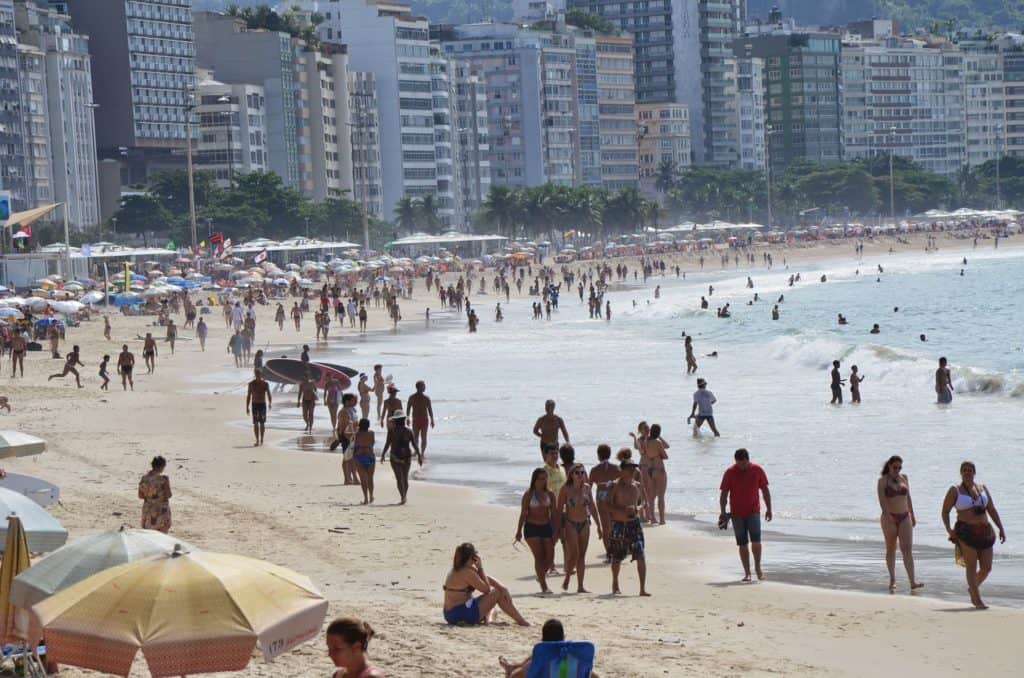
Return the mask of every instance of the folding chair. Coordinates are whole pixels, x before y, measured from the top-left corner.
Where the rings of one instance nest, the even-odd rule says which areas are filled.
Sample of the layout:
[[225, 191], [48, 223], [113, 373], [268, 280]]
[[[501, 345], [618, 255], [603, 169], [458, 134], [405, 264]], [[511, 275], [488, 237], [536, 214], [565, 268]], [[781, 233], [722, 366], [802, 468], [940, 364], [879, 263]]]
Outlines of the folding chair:
[[528, 671], [527, 678], [589, 678], [593, 667], [595, 652], [594, 643], [583, 641], [562, 641], [558, 642], [540, 642], [534, 646]]

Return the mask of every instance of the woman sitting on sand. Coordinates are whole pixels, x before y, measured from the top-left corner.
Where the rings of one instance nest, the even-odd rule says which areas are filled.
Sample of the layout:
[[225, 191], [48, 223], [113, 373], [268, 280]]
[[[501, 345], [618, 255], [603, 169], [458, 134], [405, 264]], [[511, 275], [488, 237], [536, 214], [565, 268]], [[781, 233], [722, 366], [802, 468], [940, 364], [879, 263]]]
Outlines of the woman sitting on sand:
[[171, 513], [168, 500], [172, 497], [168, 476], [162, 474], [166, 467], [166, 460], [161, 456], [155, 456], [151, 462], [151, 470], [140, 479], [138, 490], [138, 497], [144, 501], [142, 512], [142, 518], [141, 527], [167, 533], [171, 526]]
[[[586, 468], [581, 464], [574, 464], [569, 470], [567, 482], [560, 491], [556, 515], [564, 516], [563, 535], [563, 542], [565, 546], [565, 577], [562, 586], [563, 590], [567, 590], [574, 570], [577, 576], [577, 593], [586, 593], [583, 584], [586, 554], [589, 542], [591, 516], [595, 517], [596, 509], [590, 486], [587, 482]], [[598, 539], [602, 539], [602, 535], [599, 520], [597, 524]]]
[[[529, 626], [528, 622], [523, 618], [514, 605], [508, 590], [499, 581], [485, 574], [481, 559], [472, 543], [463, 543], [456, 548], [454, 556], [452, 570], [448, 573], [443, 586], [444, 594], [444, 618], [449, 625], [468, 624], [473, 625], [490, 622], [493, 610], [496, 605], [521, 626]], [[481, 595], [473, 596], [473, 591], [480, 591]]]
[[366, 654], [369, 642], [374, 635], [374, 629], [367, 623], [355, 617], [343, 617], [335, 620], [328, 626], [326, 634], [326, 643], [329, 657], [339, 670], [333, 674], [333, 678], [385, 678], [384, 672], [370, 663]]
[[520, 542], [525, 534], [526, 541], [533, 554], [536, 578], [541, 587], [542, 593], [550, 593], [546, 581], [546, 575], [554, 560], [554, 525], [556, 514], [556, 498], [547, 486], [547, 471], [543, 468], [537, 468], [532, 473], [530, 487], [524, 494], [521, 501], [521, 510], [514, 542]]
[[886, 562], [889, 574], [889, 593], [895, 592], [895, 552], [898, 541], [912, 590], [924, 586], [916, 581], [912, 549], [912, 531], [916, 524], [907, 476], [901, 473], [902, 465], [902, 457], [894, 455], [883, 466], [877, 485], [878, 499], [882, 510], [881, 523], [886, 549]]

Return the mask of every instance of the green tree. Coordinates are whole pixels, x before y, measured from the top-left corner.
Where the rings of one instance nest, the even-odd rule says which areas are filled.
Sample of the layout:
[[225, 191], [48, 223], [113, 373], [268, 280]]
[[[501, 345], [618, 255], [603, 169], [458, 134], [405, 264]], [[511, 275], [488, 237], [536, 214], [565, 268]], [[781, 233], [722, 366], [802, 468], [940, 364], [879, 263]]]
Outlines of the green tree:
[[657, 190], [665, 195], [675, 184], [676, 177], [679, 169], [677, 163], [670, 159], [663, 159], [658, 165], [656, 169], [655, 180], [655, 186]]
[[400, 229], [409, 233], [415, 232], [418, 228], [420, 223], [420, 214], [418, 201], [413, 198], [407, 196], [402, 198], [396, 203], [395, 212], [395, 223]]
[[155, 232], [166, 231], [169, 227], [172, 220], [172, 215], [154, 195], [128, 195], [122, 199], [120, 207], [114, 215], [112, 221], [115, 227], [116, 232], [141, 234], [148, 246], [148, 234]]
[[439, 234], [443, 229], [443, 224], [439, 215], [439, 208], [435, 194], [426, 194], [417, 201], [418, 220], [423, 230], [430, 234]]
[[484, 223], [497, 228], [499, 234], [510, 237], [514, 236], [516, 227], [521, 223], [522, 209], [522, 195], [510, 187], [501, 185], [493, 185], [490, 190], [481, 211]]
[[617, 34], [618, 32], [614, 24], [599, 15], [577, 8], [568, 10], [565, 14], [565, 20], [567, 24], [580, 28], [592, 30], [599, 33], [608, 34]]

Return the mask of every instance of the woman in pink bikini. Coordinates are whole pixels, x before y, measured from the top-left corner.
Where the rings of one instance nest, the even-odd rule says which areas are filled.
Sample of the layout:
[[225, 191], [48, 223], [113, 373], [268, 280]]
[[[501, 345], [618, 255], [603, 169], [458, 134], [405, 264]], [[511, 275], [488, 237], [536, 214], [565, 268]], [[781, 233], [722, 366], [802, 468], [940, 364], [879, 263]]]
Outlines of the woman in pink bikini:
[[898, 542], [912, 591], [924, 585], [916, 580], [912, 550], [912, 536], [913, 528], [916, 524], [907, 476], [901, 473], [902, 467], [902, 458], [894, 455], [887, 460], [883, 467], [877, 485], [878, 500], [882, 511], [880, 522], [885, 541], [886, 553], [886, 562], [889, 574], [889, 592], [894, 593], [896, 588], [895, 577], [895, 553]]

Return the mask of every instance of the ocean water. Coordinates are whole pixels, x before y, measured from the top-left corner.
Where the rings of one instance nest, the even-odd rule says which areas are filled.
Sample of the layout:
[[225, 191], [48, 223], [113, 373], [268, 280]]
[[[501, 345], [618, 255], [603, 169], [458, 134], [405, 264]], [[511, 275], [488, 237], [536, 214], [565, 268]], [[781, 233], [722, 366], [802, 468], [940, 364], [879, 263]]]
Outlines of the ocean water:
[[[667, 508], [674, 525], [732, 539], [714, 528], [720, 478], [737, 447], [746, 447], [770, 479], [776, 520], [766, 527], [766, 568], [775, 580], [883, 592], [887, 586], [875, 485], [883, 462], [893, 453], [903, 456], [918, 520], [914, 536], [918, 574], [928, 595], [965, 598], [962, 569], [955, 566], [939, 515], [943, 494], [957, 481], [960, 461], [971, 458], [978, 466], [978, 481], [987, 484], [1007, 529], [1008, 543], [997, 546], [994, 572], [982, 591], [990, 602], [1024, 607], [1024, 400], [1024, 248], [855, 258], [851, 255], [814, 265], [713, 269], [678, 279], [673, 275], [652, 278], [646, 286], [630, 283], [605, 295], [614, 311], [611, 321], [589, 319], [576, 294], [565, 293], [551, 320], [531, 320], [531, 298], [498, 299], [495, 295], [472, 295], [482, 322], [477, 335], [465, 333], [463, 320], [433, 304], [429, 332], [422, 310], [403, 305], [403, 329], [368, 342], [344, 340], [332, 345], [329, 360], [364, 369], [380, 361], [407, 395], [416, 379], [426, 380], [438, 421], [429, 446], [425, 478], [481, 486], [497, 501], [515, 503], [540, 459], [531, 429], [547, 398], [555, 398], [581, 462], [594, 463], [597, 443], [626, 446], [638, 420], [660, 423], [669, 444]], [[715, 414], [722, 438], [692, 438], [686, 423], [697, 378], [686, 375], [681, 332], [692, 333], [702, 375], [718, 399]], [[861, 405], [829, 406], [829, 370], [832, 359], [841, 359], [844, 378], [855, 363], [864, 377]], [[956, 393], [952, 406], [936, 405], [933, 382], [938, 356], [949, 357]], [[698, 309], [709, 285], [714, 285], [710, 312]], [[732, 318], [716, 318], [714, 307], [730, 302]], [[779, 321], [770, 320], [770, 308], [784, 294]], [[493, 323], [494, 304], [501, 300], [506, 321]], [[721, 565], [735, 575], [739, 564], [732, 558]], [[787, 278], [798, 271], [803, 281], [789, 288]], [[904, 588], [905, 576], [898, 558], [897, 582]], [[838, 327], [835, 314], [844, 313], [850, 324]], [[878, 336], [867, 333], [874, 322], [882, 328]], [[762, 300], [747, 306], [756, 291]], [[748, 274], [756, 287], [745, 288]]]

